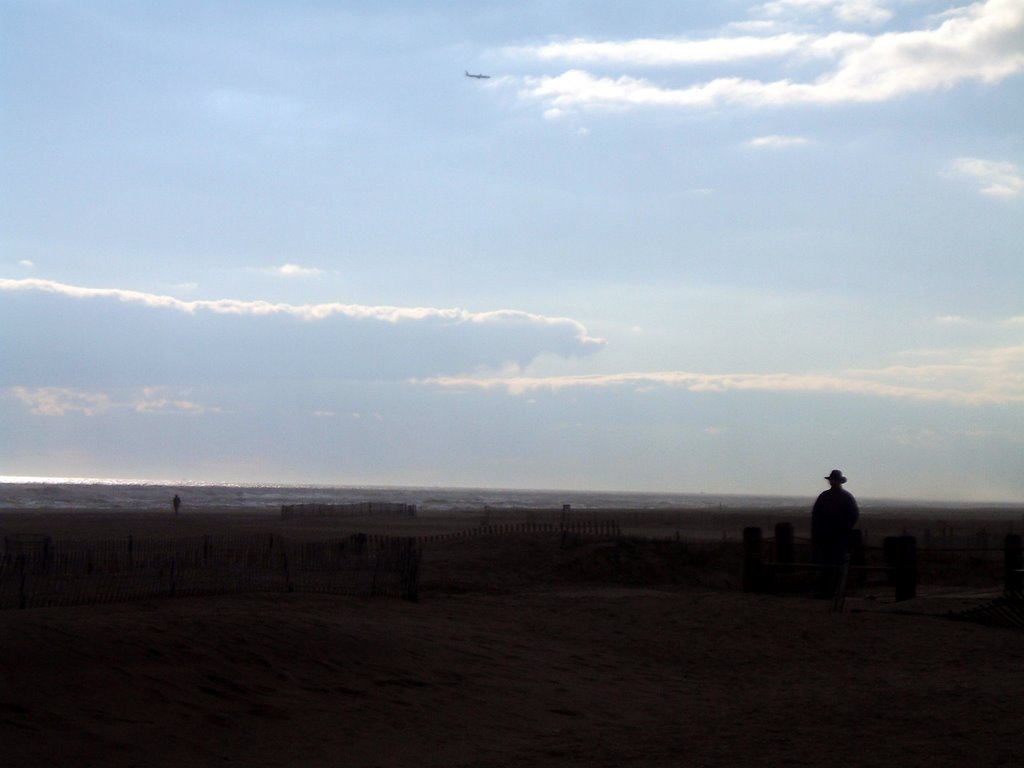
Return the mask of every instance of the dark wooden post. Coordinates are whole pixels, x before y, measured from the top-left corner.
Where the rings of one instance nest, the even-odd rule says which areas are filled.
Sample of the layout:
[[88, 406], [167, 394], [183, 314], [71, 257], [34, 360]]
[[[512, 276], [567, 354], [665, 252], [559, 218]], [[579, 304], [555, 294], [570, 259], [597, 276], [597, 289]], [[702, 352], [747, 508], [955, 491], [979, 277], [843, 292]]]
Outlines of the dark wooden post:
[[19, 609], [25, 609], [27, 605], [26, 578], [24, 558], [24, 554], [19, 554], [16, 563], [16, 572], [20, 574], [19, 587]]
[[418, 602], [418, 576], [420, 556], [420, 551], [414, 538], [407, 539], [407, 544], [404, 555], [403, 578], [403, 592], [402, 597], [408, 601]]
[[867, 580], [867, 572], [863, 569], [866, 564], [865, 550], [863, 532], [859, 529], [854, 529], [850, 531], [849, 540], [849, 565], [852, 570], [848, 574], [848, 582], [859, 583], [864, 584]]
[[897, 541], [899, 537], [893, 536], [883, 538], [883, 557], [887, 568], [886, 575], [887, 582], [891, 585], [896, 583], [896, 570], [898, 562]]
[[760, 592], [763, 582], [763, 573], [764, 569], [761, 550], [762, 538], [762, 531], [760, 527], [751, 526], [744, 529], [743, 534], [743, 563], [742, 588], [744, 592]]
[[776, 552], [775, 559], [778, 564], [777, 569], [777, 573], [791, 573], [793, 569], [792, 565], [795, 561], [794, 548], [794, 533], [793, 524], [786, 522], [776, 523], [775, 530], [775, 548]]
[[1024, 592], [1024, 557], [1022, 557], [1022, 537], [1017, 534], [1009, 534], [1005, 537], [1004, 546], [1004, 574], [1005, 588], [1007, 592]]
[[916, 598], [916, 561], [917, 557], [915, 536], [895, 536], [896, 542], [894, 546], [896, 559], [895, 570], [895, 596], [896, 602]]

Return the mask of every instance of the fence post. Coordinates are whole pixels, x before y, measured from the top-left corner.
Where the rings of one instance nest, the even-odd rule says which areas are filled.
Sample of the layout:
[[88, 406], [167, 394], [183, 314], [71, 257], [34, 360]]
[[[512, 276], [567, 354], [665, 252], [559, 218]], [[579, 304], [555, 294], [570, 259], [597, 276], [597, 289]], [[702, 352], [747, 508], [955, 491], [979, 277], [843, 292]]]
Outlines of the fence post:
[[1024, 592], [1024, 556], [1022, 556], [1022, 537], [1017, 534], [1009, 534], [1005, 536], [1004, 547], [1004, 574], [1005, 588], [1007, 592]]
[[399, 560], [402, 564], [401, 571], [403, 586], [401, 598], [418, 603], [418, 578], [419, 552], [415, 538], [408, 538], [406, 542], [403, 557]]
[[763, 566], [761, 550], [762, 536], [762, 531], [760, 527], [751, 526], [744, 529], [743, 534], [743, 563], [742, 588], [744, 592], [755, 592], [760, 591], [763, 580]]
[[[852, 529], [849, 534], [848, 550], [849, 552], [849, 567], [857, 569], [863, 569], [866, 563], [865, 549], [863, 531], [859, 529]], [[852, 581], [861, 584], [866, 583], [867, 579], [867, 572], [864, 570], [855, 570]], [[849, 584], [850, 578], [849, 572], [847, 578]]]
[[25, 609], [27, 604], [26, 585], [26, 577], [24, 563], [24, 555], [22, 554], [18, 556], [17, 564], [18, 563], [17, 571], [20, 572], [19, 589], [19, 609]]
[[775, 559], [778, 564], [777, 569], [777, 573], [791, 573], [793, 569], [792, 565], [795, 561], [794, 548], [794, 532], [793, 525], [788, 522], [776, 523], [775, 530], [775, 546], [776, 554]]
[[894, 578], [895, 586], [895, 596], [896, 602], [916, 598], [916, 539], [912, 536], [905, 535], [894, 538], [895, 542], [892, 546], [891, 544], [895, 562], [889, 566], [895, 568]]
[[378, 596], [377, 585], [381, 559], [381, 554], [379, 551], [374, 558], [374, 568], [370, 592], [370, 597]]
[[282, 550], [281, 556], [282, 564], [285, 578], [286, 590], [289, 593], [293, 592], [293, 587], [290, 576], [287, 552]]

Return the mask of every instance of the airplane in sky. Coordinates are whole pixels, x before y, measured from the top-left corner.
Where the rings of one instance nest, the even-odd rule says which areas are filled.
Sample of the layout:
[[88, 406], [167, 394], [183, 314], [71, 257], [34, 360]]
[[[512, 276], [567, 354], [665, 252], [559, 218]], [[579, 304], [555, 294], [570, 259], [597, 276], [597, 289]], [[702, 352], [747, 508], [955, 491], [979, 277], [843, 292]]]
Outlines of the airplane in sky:
[[485, 74], [470, 74], [467, 69], [464, 76], [477, 79], [490, 79], [490, 76]]

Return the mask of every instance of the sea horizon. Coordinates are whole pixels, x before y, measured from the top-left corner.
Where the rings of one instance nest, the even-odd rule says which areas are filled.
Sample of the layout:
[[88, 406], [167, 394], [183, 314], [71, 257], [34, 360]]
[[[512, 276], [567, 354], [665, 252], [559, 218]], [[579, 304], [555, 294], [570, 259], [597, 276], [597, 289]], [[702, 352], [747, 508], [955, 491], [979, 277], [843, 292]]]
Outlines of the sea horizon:
[[[538, 507], [592, 509], [596, 508], [726, 510], [736, 508], [771, 508], [810, 506], [818, 492], [817, 488], [805, 494], [761, 494], [700, 491], [688, 492], [451, 486], [262, 482], [44, 476], [0, 475], [0, 509], [163, 509], [178, 492], [187, 508], [220, 507], [263, 508], [302, 503], [343, 503], [367, 501], [387, 501], [414, 504], [423, 512], [489, 508]], [[957, 509], [990, 509], [1024, 513], [1023, 502], [904, 498], [857, 497], [862, 509], [884, 507]]]

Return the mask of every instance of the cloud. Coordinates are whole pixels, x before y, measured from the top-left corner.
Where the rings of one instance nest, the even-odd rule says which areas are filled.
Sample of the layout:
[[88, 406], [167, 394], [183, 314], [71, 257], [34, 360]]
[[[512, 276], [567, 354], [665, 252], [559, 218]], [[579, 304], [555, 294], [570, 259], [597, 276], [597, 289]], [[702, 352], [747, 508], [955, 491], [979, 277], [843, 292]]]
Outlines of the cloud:
[[643, 38], [625, 41], [592, 41], [580, 38], [530, 47], [509, 48], [505, 50], [506, 55], [518, 58], [534, 58], [541, 61], [570, 61], [582, 64], [619, 65], [654, 67], [732, 62], [750, 59], [775, 58], [797, 52], [814, 42], [812, 35], [788, 33], [767, 37], [750, 35], [699, 40], [675, 38]]
[[837, 18], [844, 22], [863, 24], [882, 24], [890, 20], [894, 13], [885, 7], [885, 3], [877, 0], [775, 0], [758, 7], [757, 11], [770, 16], [802, 15], [808, 12], [830, 11]]
[[184, 399], [168, 394], [165, 388], [159, 387], [148, 387], [143, 389], [142, 395], [134, 400], [129, 406], [134, 411], [140, 413], [164, 413], [187, 414], [201, 414], [211, 412], [220, 412], [219, 408], [209, 407], [193, 401]]
[[32, 414], [53, 417], [60, 417], [75, 414], [79, 414], [91, 417], [114, 410], [129, 410], [139, 413], [201, 414], [220, 410], [191, 401], [167, 396], [161, 388], [144, 388], [125, 401], [115, 401], [109, 393], [64, 387], [48, 387], [32, 388], [17, 386], [9, 389], [13, 396], [27, 406]]
[[26, 259], [18, 260], [18, 265], [23, 267], [30, 268], [34, 268], [35, 264], [30, 260]]
[[[933, 321], [940, 326], [959, 327], [967, 326], [992, 331], [997, 331], [1002, 328], [1011, 327], [1015, 325], [1024, 323], [1024, 316], [995, 317], [967, 316], [955, 313], [935, 315]], [[940, 350], [937, 354], [946, 354]]]
[[589, 355], [603, 348], [605, 341], [590, 336], [582, 324], [570, 318], [546, 316], [510, 309], [477, 312], [456, 308], [373, 306], [339, 303], [300, 305], [258, 300], [183, 300], [175, 297], [122, 289], [80, 287], [50, 281], [0, 279], [0, 347], [5, 350], [4, 366], [0, 366], [0, 384], [42, 386], [64, 384], [80, 386], [87, 379], [101, 384], [140, 385], [250, 380], [262, 381], [309, 377], [357, 379], [421, 376], [525, 365], [544, 353], [567, 357]]
[[765, 19], [754, 20], [753, 19], [729, 22], [724, 26], [724, 30], [730, 31], [734, 30], [745, 33], [760, 32], [769, 32], [779, 27], [779, 23], [774, 20], [763, 20]]
[[276, 268], [273, 271], [277, 274], [284, 277], [315, 277], [323, 273], [319, 268], [313, 268], [303, 267], [299, 265], [289, 263]]
[[[641, 107], [704, 108], [732, 105], [755, 107], [883, 102], [913, 94], [951, 88], [968, 80], [993, 84], [1024, 70], [1024, 53], [1020, 41], [1024, 25], [1024, 5], [1017, 0], [989, 0], [951, 10], [936, 27], [874, 35], [834, 32], [823, 35], [792, 34], [727, 37], [704, 40], [648, 39], [611, 42], [576, 40], [516, 50], [519, 56], [530, 54], [541, 61], [556, 59], [584, 64], [644, 67], [735, 63], [757, 58], [781, 58], [789, 70], [817, 59], [834, 63], [812, 79], [758, 80], [727, 74], [683, 87], [667, 87], [633, 75], [597, 75], [577, 67], [558, 75], [522, 78], [518, 97], [543, 104], [546, 117], [560, 117], [579, 109], [628, 109]], [[852, 14], [854, 5], [844, 4]]]
[[807, 138], [796, 136], [770, 135], [752, 139], [748, 142], [748, 146], [755, 148], [782, 148], [802, 145], [807, 143]]
[[969, 177], [979, 183], [981, 194], [996, 197], [1015, 197], [1024, 192], [1024, 176], [1014, 163], [987, 160], [978, 158], [963, 157], [956, 159], [950, 163], [949, 169], [952, 174]]
[[169, 296], [124, 289], [94, 288], [74, 286], [53, 281], [32, 279], [15, 280], [0, 278], [0, 291], [22, 291], [52, 293], [78, 299], [115, 299], [121, 302], [159, 309], [169, 309], [188, 314], [207, 312], [226, 315], [270, 316], [275, 315], [289, 316], [308, 321], [324, 320], [336, 316], [362, 320], [366, 319], [390, 323], [437, 320], [453, 323], [501, 323], [520, 324], [535, 323], [543, 325], [571, 326], [579, 335], [580, 344], [602, 346], [604, 341], [588, 336], [582, 324], [567, 318], [545, 316], [507, 309], [484, 312], [476, 312], [455, 308], [439, 308], [380, 306], [334, 303], [298, 305], [258, 300], [247, 301], [228, 299], [186, 301]]
[[34, 389], [22, 387], [12, 387], [10, 391], [19, 400], [30, 409], [32, 414], [48, 416], [62, 416], [72, 413], [79, 413], [90, 417], [106, 411], [114, 407], [108, 395], [102, 393], [86, 392], [60, 387], [49, 387]]
[[783, 393], [814, 393], [893, 398], [967, 405], [1024, 403], [1024, 346], [975, 351], [954, 362], [898, 366], [876, 369], [848, 370], [833, 374], [765, 373], [738, 373], [726, 374], [677, 371], [542, 377], [438, 377], [417, 381], [422, 385], [461, 390], [503, 390], [512, 395], [520, 395], [542, 391], [556, 392], [575, 389], [631, 389], [638, 392], [659, 388], [703, 392], [760, 391]]

